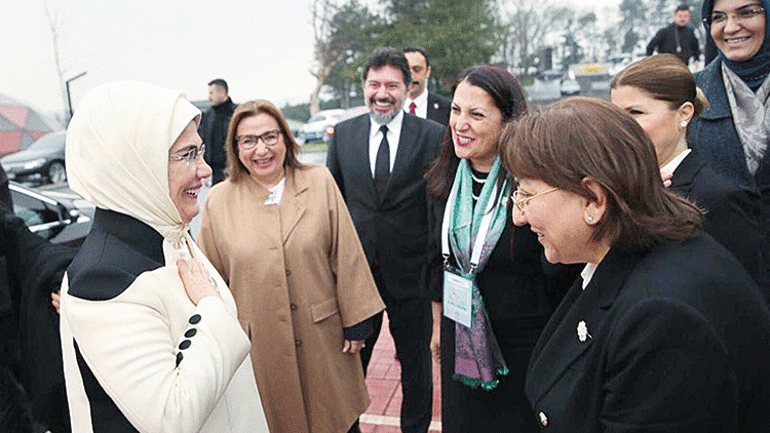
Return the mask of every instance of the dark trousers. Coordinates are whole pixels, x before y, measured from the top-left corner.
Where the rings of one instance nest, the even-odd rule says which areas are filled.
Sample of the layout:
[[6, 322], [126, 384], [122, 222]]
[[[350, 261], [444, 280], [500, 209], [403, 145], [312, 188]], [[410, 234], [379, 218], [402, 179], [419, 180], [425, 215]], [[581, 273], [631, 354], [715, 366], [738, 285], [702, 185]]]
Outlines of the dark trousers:
[[[373, 269], [373, 275], [385, 303], [389, 321], [389, 328], [395, 344], [397, 356], [401, 365], [401, 379], [403, 395], [401, 410], [401, 430], [405, 433], [426, 433], [430, 424], [432, 408], [432, 367], [429, 347], [432, 321], [430, 300], [423, 298], [411, 298], [399, 300], [390, 298], [385, 293], [381, 274]], [[375, 332], [365, 343], [365, 347], [360, 351], [365, 373], [382, 326], [382, 312], [375, 319]]]

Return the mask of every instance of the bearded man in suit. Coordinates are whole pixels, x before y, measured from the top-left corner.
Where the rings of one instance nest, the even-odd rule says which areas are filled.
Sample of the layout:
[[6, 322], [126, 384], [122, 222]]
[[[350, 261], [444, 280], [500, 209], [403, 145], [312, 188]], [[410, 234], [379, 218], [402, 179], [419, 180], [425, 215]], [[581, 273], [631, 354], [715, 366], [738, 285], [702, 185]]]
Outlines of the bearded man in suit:
[[[401, 410], [401, 428], [403, 432], [426, 432], [430, 423], [432, 391], [430, 350], [431, 308], [425, 274], [428, 264], [428, 201], [424, 174], [437, 156], [440, 142], [445, 128], [438, 123], [403, 113], [403, 106], [411, 79], [409, 64], [403, 52], [390, 48], [381, 48], [374, 51], [364, 68], [363, 85], [370, 112], [338, 124], [329, 145], [327, 164], [345, 199], [379, 291], [386, 305], [390, 331], [395, 343], [397, 357], [401, 363], [403, 398]], [[383, 319], [381, 312], [373, 322], [376, 329], [361, 352], [365, 372]]]

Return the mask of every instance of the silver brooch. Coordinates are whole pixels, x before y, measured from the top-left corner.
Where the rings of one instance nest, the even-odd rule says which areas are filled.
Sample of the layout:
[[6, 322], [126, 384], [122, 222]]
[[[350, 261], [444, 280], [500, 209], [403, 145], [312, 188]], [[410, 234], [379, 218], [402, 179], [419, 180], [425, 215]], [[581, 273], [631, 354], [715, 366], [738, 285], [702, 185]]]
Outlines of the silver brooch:
[[587, 338], [591, 338], [591, 336], [588, 332], [587, 326], [585, 321], [581, 321], [578, 323], [577, 330], [578, 338], [580, 342], [585, 342]]

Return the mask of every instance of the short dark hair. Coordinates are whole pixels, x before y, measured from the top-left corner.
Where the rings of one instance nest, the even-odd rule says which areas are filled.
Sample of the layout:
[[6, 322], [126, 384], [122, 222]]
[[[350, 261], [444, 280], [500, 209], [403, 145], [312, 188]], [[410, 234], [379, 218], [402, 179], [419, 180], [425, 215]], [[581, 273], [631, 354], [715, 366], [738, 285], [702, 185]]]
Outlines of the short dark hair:
[[270, 102], [265, 100], [256, 100], [243, 103], [236, 108], [231, 119], [225, 144], [227, 157], [227, 171], [230, 179], [234, 184], [249, 176], [248, 170], [239, 159], [238, 152], [238, 146], [236, 134], [238, 126], [244, 119], [262, 114], [266, 114], [274, 118], [277, 122], [286, 147], [286, 154], [283, 167], [291, 167], [300, 168], [305, 166], [298, 159], [300, 148], [293, 136], [286, 120], [280, 109]]
[[370, 69], [379, 69], [385, 66], [391, 66], [401, 70], [407, 90], [412, 82], [410, 68], [408, 62], [403, 52], [397, 50], [391, 47], [382, 47], [375, 50], [371, 55], [364, 68], [362, 76], [363, 81], [365, 82], [367, 78]]
[[676, 8], [675, 13], [681, 11], [685, 11], [690, 12], [690, 9], [689, 5], [685, 4], [681, 4]]
[[594, 227], [593, 240], [644, 252], [658, 243], [682, 241], [693, 237], [703, 224], [703, 216], [696, 206], [663, 186], [653, 143], [639, 124], [623, 110], [607, 101], [585, 97], [570, 97], [538, 111], [528, 113], [506, 127], [501, 136], [501, 158], [504, 166], [514, 177], [539, 180], [549, 185], [594, 201], [596, 196], [586, 185], [586, 179], [591, 179], [600, 185], [607, 197], [607, 213]]
[[421, 54], [425, 59], [426, 63], [426, 67], [430, 67], [430, 58], [426, 51], [421, 47], [412, 45], [411, 45], [404, 47], [403, 51], [406, 55], [406, 53], [411, 53], [416, 52]]
[[226, 95], [229, 91], [227, 82], [223, 79], [217, 78], [219, 79], [215, 79], [208, 83], [209, 86], [214, 85], [216, 85], [224, 89]]

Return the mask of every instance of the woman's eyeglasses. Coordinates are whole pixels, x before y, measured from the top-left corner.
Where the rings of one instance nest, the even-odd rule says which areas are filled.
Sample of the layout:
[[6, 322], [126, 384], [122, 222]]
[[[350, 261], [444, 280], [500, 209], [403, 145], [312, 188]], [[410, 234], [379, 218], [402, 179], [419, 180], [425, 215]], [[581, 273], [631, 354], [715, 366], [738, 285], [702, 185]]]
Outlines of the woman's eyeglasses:
[[169, 160], [180, 161], [185, 161], [188, 167], [194, 166], [198, 158], [204, 156], [206, 148], [205, 144], [201, 144], [201, 147], [191, 147], [183, 154], [175, 154], [169, 155]]
[[538, 197], [554, 191], [559, 189], [555, 187], [550, 189], [530, 196], [520, 198], [521, 194], [518, 189], [514, 191], [511, 196], [511, 200], [521, 213], [525, 213], [525, 209], [531, 200]]
[[260, 140], [267, 146], [273, 146], [277, 144], [279, 140], [280, 134], [280, 130], [276, 129], [267, 132], [260, 135], [243, 135], [236, 138], [237, 143], [242, 149], [247, 150], [254, 148]]
[[726, 23], [728, 16], [732, 15], [733, 20], [736, 23], [747, 21], [765, 12], [765, 7], [758, 5], [749, 5], [736, 9], [733, 14], [729, 14], [724, 12], [716, 11], [709, 16], [703, 19], [704, 25], [709, 26], [715, 24], [719, 24]]

